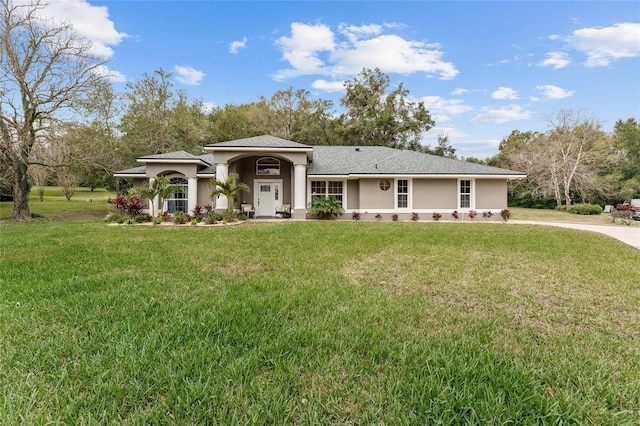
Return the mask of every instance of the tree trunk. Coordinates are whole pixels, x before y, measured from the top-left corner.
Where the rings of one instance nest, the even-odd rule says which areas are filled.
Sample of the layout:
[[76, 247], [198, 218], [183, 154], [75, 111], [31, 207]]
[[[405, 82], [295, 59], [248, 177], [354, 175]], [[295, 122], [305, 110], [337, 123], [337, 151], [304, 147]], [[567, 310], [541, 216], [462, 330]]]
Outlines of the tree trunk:
[[15, 174], [15, 182], [12, 189], [13, 199], [13, 209], [11, 217], [13, 219], [24, 221], [28, 221], [32, 220], [31, 214], [28, 202], [29, 200], [29, 195], [31, 186], [28, 178], [27, 169], [27, 165], [21, 161], [18, 160], [16, 165], [14, 166]]

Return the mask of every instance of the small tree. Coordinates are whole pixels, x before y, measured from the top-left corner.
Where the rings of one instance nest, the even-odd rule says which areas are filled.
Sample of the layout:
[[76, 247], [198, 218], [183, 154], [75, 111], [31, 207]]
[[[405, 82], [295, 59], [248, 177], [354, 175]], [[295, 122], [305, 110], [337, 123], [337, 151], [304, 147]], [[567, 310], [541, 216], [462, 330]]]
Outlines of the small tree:
[[155, 211], [154, 200], [157, 196], [159, 200], [159, 209], [158, 216], [162, 215], [164, 210], [164, 201], [173, 193], [183, 188], [180, 186], [170, 184], [170, 179], [166, 176], [159, 176], [152, 180], [148, 188], [135, 188], [128, 191], [132, 195], [137, 195], [150, 201], [150, 213], [152, 217], [155, 217]]
[[212, 199], [217, 198], [221, 195], [225, 196], [228, 200], [228, 210], [229, 212], [233, 211], [235, 204], [239, 197], [239, 192], [243, 191], [246, 192], [250, 192], [250, 188], [246, 183], [238, 182], [239, 178], [239, 173], [230, 173], [228, 177], [224, 180], [214, 179], [209, 180], [210, 187], [214, 188], [210, 195]]

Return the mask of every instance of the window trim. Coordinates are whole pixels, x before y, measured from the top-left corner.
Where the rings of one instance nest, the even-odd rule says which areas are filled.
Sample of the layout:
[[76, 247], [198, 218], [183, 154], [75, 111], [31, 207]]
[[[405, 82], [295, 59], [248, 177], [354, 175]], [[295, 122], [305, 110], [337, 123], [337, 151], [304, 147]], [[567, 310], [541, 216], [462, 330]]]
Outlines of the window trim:
[[[172, 192], [166, 199], [167, 207], [167, 212], [174, 214], [178, 211], [181, 211], [188, 214], [189, 212], [189, 183], [187, 178], [183, 176], [174, 176], [169, 178], [169, 183], [172, 185], [179, 185], [183, 187], [181, 190]], [[170, 205], [171, 201], [177, 204], [184, 204], [184, 210], [177, 208], [171, 211]], [[181, 198], [176, 198], [175, 196], [178, 192], [182, 193], [185, 196]], [[178, 179], [182, 181], [179, 183], [174, 183]]]
[[[262, 157], [257, 159], [255, 164], [256, 168], [256, 176], [260, 177], [275, 176], [281, 176], [281, 163], [280, 159], [273, 157]], [[277, 173], [261, 173], [260, 171], [261, 161], [265, 161], [267, 160], [271, 160], [271, 163], [267, 163], [264, 165], [275, 165], [277, 162]], [[275, 166], [271, 168], [275, 171]], [[270, 170], [269, 168], [264, 170]]]
[[[475, 209], [475, 180], [468, 178], [459, 178], [457, 181], [457, 199], [458, 209], [466, 211]], [[462, 195], [469, 195], [469, 207], [462, 207]], [[463, 182], [469, 182], [469, 192], [462, 193], [462, 186]]]
[[[394, 181], [394, 206], [395, 210], [400, 211], [410, 211], [412, 208], [412, 179], [408, 178], [395, 178]], [[406, 186], [407, 193], [406, 191], [407, 204], [406, 207], [399, 207], [399, 195], [405, 195], [405, 193], [399, 193], [399, 187], [400, 181], [406, 181], [407, 185]]]
[[[312, 202], [314, 197], [323, 196], [327, 197], [339, 195], [341, 197], [337, 199], [339, 199], [341, 203], [343, 208], [346, 208], [347, 202], [347, 196], [346, 189], [347, 185], [346, 180], [338, 179], [314, 179], [309, 181], [308, 186], [308, 193], [309, 207]], [[330, 193], [329, 190], [330, 186], [330, 182], [339, 182], [341, 185], [341, 193], [339, 194]], [[322, 182], [324, 185], [324, 191], [322, 194], [318, 193], [314, 193], [312, 189], [314, 182]]]

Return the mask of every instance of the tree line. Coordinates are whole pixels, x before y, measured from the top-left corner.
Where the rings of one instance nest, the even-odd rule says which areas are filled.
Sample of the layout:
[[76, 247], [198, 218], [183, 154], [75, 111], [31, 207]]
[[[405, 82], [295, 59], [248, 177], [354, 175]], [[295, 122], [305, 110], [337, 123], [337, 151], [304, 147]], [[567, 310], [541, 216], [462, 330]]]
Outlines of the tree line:
[[[173, 88], [172, 73], [159, 69], [125, 85], [124, 91], [118, 93], [101, 70], [106, 62], [92, 52], [90, 43], [78, 37], [68, 24], [53, 22], [38, 15], [44, 6], [38, 1], [27, 3], [2, 0], [0, 12], [0, 189], [13, 197], [12, 219], [30, 219], [29, 194], [33, 185], [39, 189], [41, 198], [46, 184], [59, 184], [69, 200], [77, 186], [114, 188], [113, 172], [134, 166], [139, 156], [182, 150], [198, 156], [206, 144], [267, 134], [309, 145], [338, 145], [383, 146], [415, 150], [456, 159], [456, 151], [445, 134], [440, 134], [436, 147], [421, 144], [424, 133], [436, 125], [423, 102], [412, 100], [403, 82], [391, 89], [389, 77], [378, 69], [364, 69], [352, 79], [345, 82], [345, 93], [340, 100], [341, 114], [331, 100], [312, 99], [309, 90], [290, 88], [276, 91], [269, 97], [259, 96], [255, 102], [207, 108], [203, 100], [191, 98], [186, 90]], [[546, 132], [514, 131], [501, 142], [499, 154], [491, 158], [466, 160], [527, 172], [528, 180], [510, 184], [510, 200], [520, 205], [569, 204], [574, 201], [610, 202], [622, 198], [636, 197], [640, 192], [639, 125], [635, 118], [617, 122], [613, 134], [604, 134], [597, 119], [586, 118], [574, 111], [564, 111], [549, 119], [550, 130]]]

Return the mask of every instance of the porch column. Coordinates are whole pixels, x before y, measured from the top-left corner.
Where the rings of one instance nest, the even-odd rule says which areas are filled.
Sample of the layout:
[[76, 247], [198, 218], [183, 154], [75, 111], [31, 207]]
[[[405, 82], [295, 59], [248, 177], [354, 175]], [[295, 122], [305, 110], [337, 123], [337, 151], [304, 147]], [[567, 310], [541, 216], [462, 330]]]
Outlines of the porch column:
[[[229, 167], [227, 163], [216, 163], [216, 180], [223, 181], [227, 179], [229, 175]], [[216, 210], [224, 210], [228, 209], [228, 200], [226, 196], [220, 195], [215, 201], [215, 206]]]
[[[159, 212], [158, 206], [159, 202], [159, 197], [157, 194], [152, 200], [148, 200], [149, 204], [149, 214], [151, 214], [155, 216], [158, 216]], [[149, 187], [150, 189], [155, 179], [154, 177], [150, 177], [149, 180]]]
[[196, 177], [188, 178], [188, 214], [192, 213], [198, 200], [197, 201], [198, 192], [197, 188], [198, 180]]
[[293, 217], [299, 219], [306, 219], [306, 164], [294, 164], [294, 204]]

